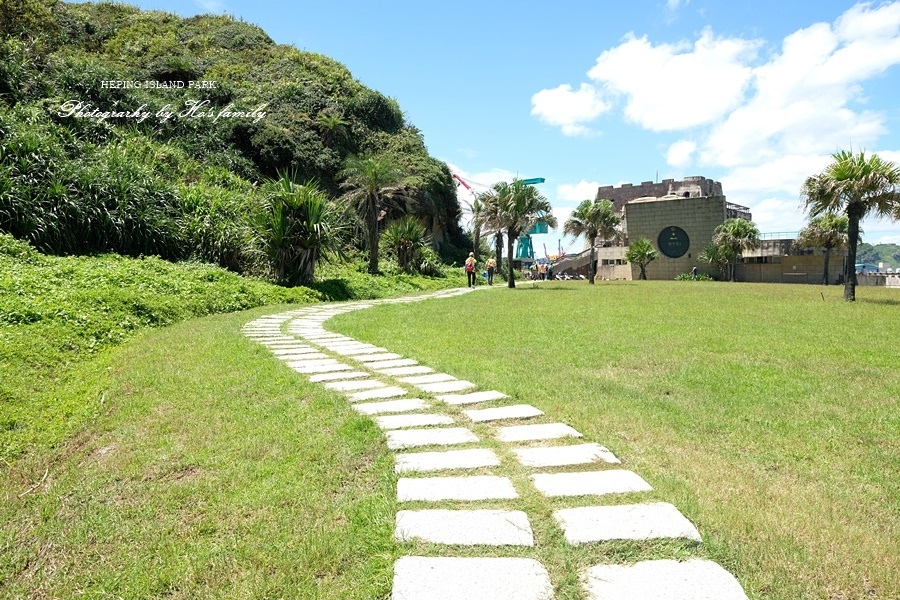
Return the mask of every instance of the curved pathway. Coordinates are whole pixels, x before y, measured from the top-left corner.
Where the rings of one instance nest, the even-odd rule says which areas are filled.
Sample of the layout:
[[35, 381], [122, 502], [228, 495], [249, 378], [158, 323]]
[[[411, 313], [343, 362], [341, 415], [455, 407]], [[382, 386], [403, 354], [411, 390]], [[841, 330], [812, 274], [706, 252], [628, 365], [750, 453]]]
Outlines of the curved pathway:
[[[245, 325], [242, 332], [264, 345], [292, 369], [329, 389], [343, 393], [358, 413], [371, 416], [386, 435], [388, 447], [396, 452], [398, 502], [414, 507], [397, 512], [395, 536], [398, 541], [418, 541], [446, 548], [446, 556], [403, 556], [395, 562], [392, 600], [550, 600], [554, 589], [544, 566], [535, 559], [491, 556], [473, 557], [459, 551], [459, 547], [533, 546], [532, 516], [521, 510], [471, 509], [474, 502], [518, 499], [529, 485], [548, 498], [572, 497], [583, 500], [578, 506], [553, 511], [553, 518], [570, 546], [615, 540], [684, 539], [701, 544], [699, 531], [672, 504], [657, 502], [609, 505], [595, 504], [604, 494], [642, 494], [653, 488], [637, 474], [615, 466], [621, 462], [602, 445], [583, 440], [582, 434], [568, 425], [554, 421], [533, 405], [513, 403], [502, 391], [480, 390], [473, 384], [378, 347], [324, 329], [324, 322], [333, 316], [377, 305], [446, 298], [475, 291], [466, 288], [425, 294], [419, 297], [307, 307], [257, 319]], [[693, 559], [685, 561], [649, 560], [627, 565], [599, 564], [577, 574], [590, 600], [743, 600], [747, 598], [737, 580], [713, 561]], [[513, 482], [503, 461], [516, 461], [515, 469], [528, 469], [529, 477]], [[553, 472], [572, 465], [582, 465], [589, 470]], [[465, 475], [470, 470], [497, 474]], [[479, 438], [474, 428], [494, 438]]]

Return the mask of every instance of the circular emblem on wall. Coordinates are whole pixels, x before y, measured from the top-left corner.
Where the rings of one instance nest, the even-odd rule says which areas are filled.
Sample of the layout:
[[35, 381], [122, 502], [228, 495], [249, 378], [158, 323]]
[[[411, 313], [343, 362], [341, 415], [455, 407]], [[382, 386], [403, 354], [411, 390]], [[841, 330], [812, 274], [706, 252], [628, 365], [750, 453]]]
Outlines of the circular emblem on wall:
[[682, 229], [676, 226], [669, 226], [662, 230], [658, 237], [657, 243], [658, 247], [663, 254], [670, 258], [678, 258], [684, 255], [689, 248], [689, 238], [686, 232]]

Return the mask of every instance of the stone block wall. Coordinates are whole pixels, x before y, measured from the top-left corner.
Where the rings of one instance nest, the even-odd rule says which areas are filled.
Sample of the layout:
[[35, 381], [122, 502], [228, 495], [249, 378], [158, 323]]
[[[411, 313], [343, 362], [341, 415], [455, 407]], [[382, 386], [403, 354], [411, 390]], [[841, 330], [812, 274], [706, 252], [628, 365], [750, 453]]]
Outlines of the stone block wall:
[[[640, 238], [647, 238], [655, 248], [659, 251], [658, 238], [661, 232], [673, 226], [683, 229], [688, 237], [688, 247], [684, 255], [678, 258], [670, 258], [659, 252], [659, 257], [647, 267], [647, 279], [672, 280], [680, 273], [688, 273], [695, 264], [701, 273], [716, 275], [716, 270], [708, 264], [701, 263], [697, 258], [706, 244], [710, 243], [717, 227], [723, 223], [726, 217], [726, 201], [723, 195], [709, 197], [695, 197], [651, 200], [628, 203], [625, 207], [629, 241], [631, 243]], [[639, 268], [632, 266], [633, 279], [639, 278]]]
[[665, 179], [660, 183], [646, 181], [636, 185], [629, 183], [623, 184], [619, 187], [607, 186], [602, 186], [598, 188], [596, 199], [607, 199], [613, 201], [617, 211], [621, 212], [626, 204], [638, 198], [649, 197], [662, 197], [668, 195], [675, 195], [683, 197], [724, 196], [721, 183], [699, 176], [692, 176], [680, 181], [672, 179]]

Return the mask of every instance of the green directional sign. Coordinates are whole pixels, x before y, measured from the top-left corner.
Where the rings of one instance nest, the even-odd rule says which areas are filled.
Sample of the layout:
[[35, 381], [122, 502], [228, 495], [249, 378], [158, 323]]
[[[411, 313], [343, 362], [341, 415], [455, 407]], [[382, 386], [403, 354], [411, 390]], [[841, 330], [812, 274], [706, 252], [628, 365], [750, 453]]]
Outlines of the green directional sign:
[[539, 177], [541, 178], [536, 178], [524, 179], [523, 182], [526, 185], [532, 185], [536, 184], [543, 183], [545, 182], [545, 178]]

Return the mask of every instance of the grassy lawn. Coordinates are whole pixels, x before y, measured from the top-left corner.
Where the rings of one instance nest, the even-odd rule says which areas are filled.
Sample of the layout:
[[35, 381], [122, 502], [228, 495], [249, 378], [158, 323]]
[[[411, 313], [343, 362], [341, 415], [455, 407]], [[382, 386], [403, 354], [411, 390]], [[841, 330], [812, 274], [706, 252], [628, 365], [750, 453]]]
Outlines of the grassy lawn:
[[[605, 444], [655, 488], [649, 499], [673, 502], [697, 525], [706, 542], [698, 549], [646, 547], [613, 544], [575, 551], [562, 548], [557, 529], [537, 532], [537, 554], [551, 570], [559, 594], [576, 597], [575, 584], [564, 577], [574, 564], [688, 553], [714, 559], [738, 576], [751, 598], [805, 599], [900, 598], [900, 552], [900, 380], [896, 336], [900, 291], [860, 287], [857, 304], [843, 303], [840, 289], [807, 286], [664, 282], [631, 282], [589, 286], [583, 282], [525, 285], [516, 290], [499, 289], [433, 303], [381, 307], [335, 318], [327, 327], [417, 359], [437, 369], [477, 383], [483, 389], [498, 389], [547, 412], [547, 421], [562, 420], [584, 433], [587, 440]], [[530, 515], [588, 502], [524, 498]]]
[[[654, 487], [653, 493], [598, 499], [546, 499], [532, 489], [525, 468], [517, 467], [507, 446], [490, 439], [491, 425], [471, 428], [502, 456], [502, 468], [480, 472], [510, 476], [522, 498], [475, 505], [526, 510], [535, 529], [535, 548], [453, 549], [453, 554], [537, 557], [549, 569], [558, 600], [581, 599], [578, 570], [600, 562], [697, 556], [714, 559], [738, 577], [751, 598], [786, 600], [900, 598], [896, 541], [900, 536], [900, 375], [894, 338], [900, 292], [861, 287], [857, 304], [844, 304], [839, 288], [678, 282], [588, 284], [582, 282], [482, 291], [456, 298], [378, 307], [335, 317], [325, 326], [379, 345], [545, 410], [545, 421], [562, 420], [611, 450]], [[92, 420], [67, 441], [45, 452], [31, 452], [0, 470], [0, 598], [388, 598], [394, 559], [405, 554], [447, 555], [447, 547], [392, 541], [396, 483], [391, 455], [373, 421], [355, 415], [342, 395], [307, 382], [238, 331], [240, 326], [259, 315], [291, 310], [285, 305], [203, 318], [153, 331], [69, 369], [61, 385], [94, 400]], [[696, 524], [705, 540], [699, 548], [682, 542], [612, 543], [570, 549], [550, 514], [559, 507], [647, 500], [672, 502]]]

